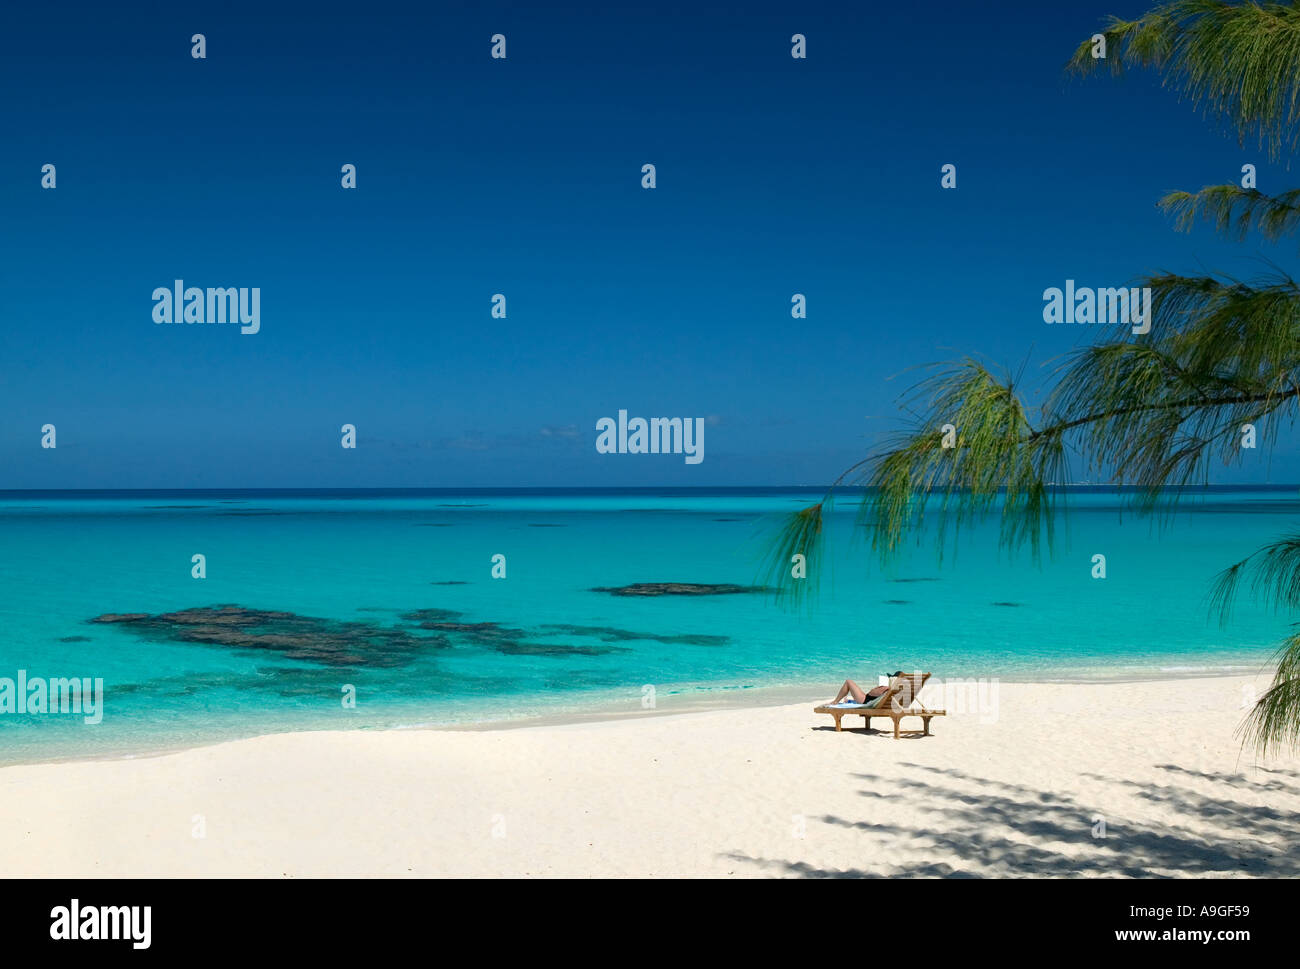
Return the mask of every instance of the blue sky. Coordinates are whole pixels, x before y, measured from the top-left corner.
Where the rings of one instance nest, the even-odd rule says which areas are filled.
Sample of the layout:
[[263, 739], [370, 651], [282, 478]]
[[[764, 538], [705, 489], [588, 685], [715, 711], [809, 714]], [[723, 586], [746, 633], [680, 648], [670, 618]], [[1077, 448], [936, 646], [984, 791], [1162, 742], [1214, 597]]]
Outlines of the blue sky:
[[[363, 4], [192, 4], [16, 6], [0, 32], [0, 275], [6, 305], [0, 335], [0, 488], [738, 485], [826, 483], [898, 422], [896, 401], [918, 365], [974, 353], [1038, 379], [1042, 364], [1099, 332], [1042, 323], [1042, 291], [1073, 277], [1081, 285], [1116, 286], [1154, 270], [1255, 272], [1295, 259], [1294, 243], [1224, 243], [1208, 229], [1179, 235], [1154, 205], [1163, 192], [1232, 180], [1251, 161], [1266, 193], [1294, 185], [1287, 170], [1205, 120], [1149, 77], [1067, 79], [1062, 64], [1106, 14], [1140, 15], [1145, 2], [857, 4]], [[634, 415], [707, 417], [704, 463], [689, 466], [678, 456], [597, 455], [595, 422], [624, 408]], [[262, 330], [153, 324], [151, 292], [179, 277], [189, 285], [261, 287]], [[1218, 482], [1296, 481], [1300, 473], [1285, 434], [1279, 454], [1214, 474]], [[339, 448], [341, 424], [357, 425], [359, 448]], [[958, 165], [958, 189], [939, 188], [942, 164]], [[791, 294], [807, 294], [808, 319], [790, 318]], [[58, 426], [57, 450], [39, 448], [42, 424]], [[490, 318], [491, 294], [507, 295], [508, 319]], [[358, 166], [357, 190], [339, 187], [344, 162]], [[789, 57], [794, 32], [807, 35], [807, 60]], [[488, 57], [495, 32], [507, 35], [507, 59]], [[206, 34], [207, 59], [190, 58], [190, 36]], [[657, 165], [657, 188], [641, 189], [641, 164]], [[57, 165], [57, 189], [39, 187], [44, 163]]]

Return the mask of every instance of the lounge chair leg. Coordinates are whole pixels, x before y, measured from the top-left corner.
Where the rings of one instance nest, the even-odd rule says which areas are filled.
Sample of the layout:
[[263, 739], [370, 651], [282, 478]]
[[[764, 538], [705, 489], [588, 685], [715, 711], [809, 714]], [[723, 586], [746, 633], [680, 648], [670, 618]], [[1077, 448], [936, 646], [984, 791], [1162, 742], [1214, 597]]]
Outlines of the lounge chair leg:
[[841, 720], [842, 714], [838, 715], [834, 715], [835, 729], [836, 732], [841, 732]]
[[922, 717], [924, 726], [923, 733], [924, 736], [930, 736], [930, 720], [933, 718], [927, 717]]
[[900, 718], [893, 718], [894, 728], [894, 739], [900, 739]]
[[871, 716], [864, 716], [864, 730], [868, 732], [871, 730], [870, 726]]

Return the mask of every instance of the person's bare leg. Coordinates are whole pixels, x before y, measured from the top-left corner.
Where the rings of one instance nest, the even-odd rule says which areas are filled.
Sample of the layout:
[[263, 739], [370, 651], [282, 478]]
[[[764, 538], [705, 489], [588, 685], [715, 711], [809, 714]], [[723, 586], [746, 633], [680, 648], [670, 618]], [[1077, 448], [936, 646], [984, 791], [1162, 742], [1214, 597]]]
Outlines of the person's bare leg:
[[866, 693], [855, 682], [850, 679], [846, 679], [835, 699], [831, 702], [834, 704], [841, 702], [846, 696], [851, 696], [854, 702], [859, 704], [865, 702], [866, 698]]

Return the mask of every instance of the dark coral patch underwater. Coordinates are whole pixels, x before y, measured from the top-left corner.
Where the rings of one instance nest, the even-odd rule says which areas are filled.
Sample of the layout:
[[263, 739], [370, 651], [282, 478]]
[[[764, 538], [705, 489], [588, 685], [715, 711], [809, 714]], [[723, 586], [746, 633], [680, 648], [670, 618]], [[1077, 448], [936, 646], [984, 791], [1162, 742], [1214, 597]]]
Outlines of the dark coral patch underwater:
[[100, 615], [90, 622], [117, 624], [148, 639], [270, 651], [287, 658], [331, 666], [369, 666], [383, 668], [404, 666], [420, 655], [450, 645], [444, 637], [419, 636], [409, 631], [366, 621], [346, 621], [299, 615], [289, 612], [261, 610], [226, 604], [153, 615], [137, 613]]
[[[596, 656], [629, 651], [628, 647], [609, 644], [635, 640], [720, 647], [730, 642], [729, 637], [703, 634], [661, 634], [601, 626], [550, 624], [527, 630], [491, 621], [467, 622], [460, 611], [438, 608], [424, 608], [400, 613], [400, 625], [385, 625], [372, 619], [340, 620], [224, 604], [160, 613], [106, 613], [88, 621], [95, 624], [119, 626], [130, 633], [156, 642], [172, 642], [270, 652], [284, 658], [332, 667], [369, 667], [378, 669], [404, 667], [439, 650], [454, 648], [487, 649], [507, 656]], [[599, 644], [581, 645], [547, 642], [556, 635], [599, 640]], [[359, 611], [382, 611], [377, 607], [360, 607]]]
[[475, 645], [509, 655], [563, 656], [568, 655], [598, 655], [627, 651], [620, 647], [572, 646], [531, 641], [526, 630], [504, 626], [492, 621], [471, 623], [458, 621], [462, 613], [452, 610], [432, 608], [412, 611], [402, 615], [402, 619], [416, 624], [420, 628], [439, 632]]
[[683, 596], [725, 595], [774, 591], [765, 586], [745, 586], [725, 583], [714, 584], [665, 582], [651, 582], [649, 583], [637, 583], [616, 587], [595, 587], [591, 591], [607, 593], [616, 596], [656, 597], [670, 595]]

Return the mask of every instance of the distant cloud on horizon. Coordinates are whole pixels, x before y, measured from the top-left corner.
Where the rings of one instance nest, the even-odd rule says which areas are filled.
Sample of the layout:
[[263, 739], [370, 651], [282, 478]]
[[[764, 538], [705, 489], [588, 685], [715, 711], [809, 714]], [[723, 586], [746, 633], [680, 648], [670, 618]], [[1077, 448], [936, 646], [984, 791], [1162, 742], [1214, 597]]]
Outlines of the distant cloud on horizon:
[[544, 426], [540, 429], [539, 434], [542, 438], [551, 439], [573, 440], [578, 439], [581, 435], [577, 425], [573, 424], [559, 426], [551, 425]]

